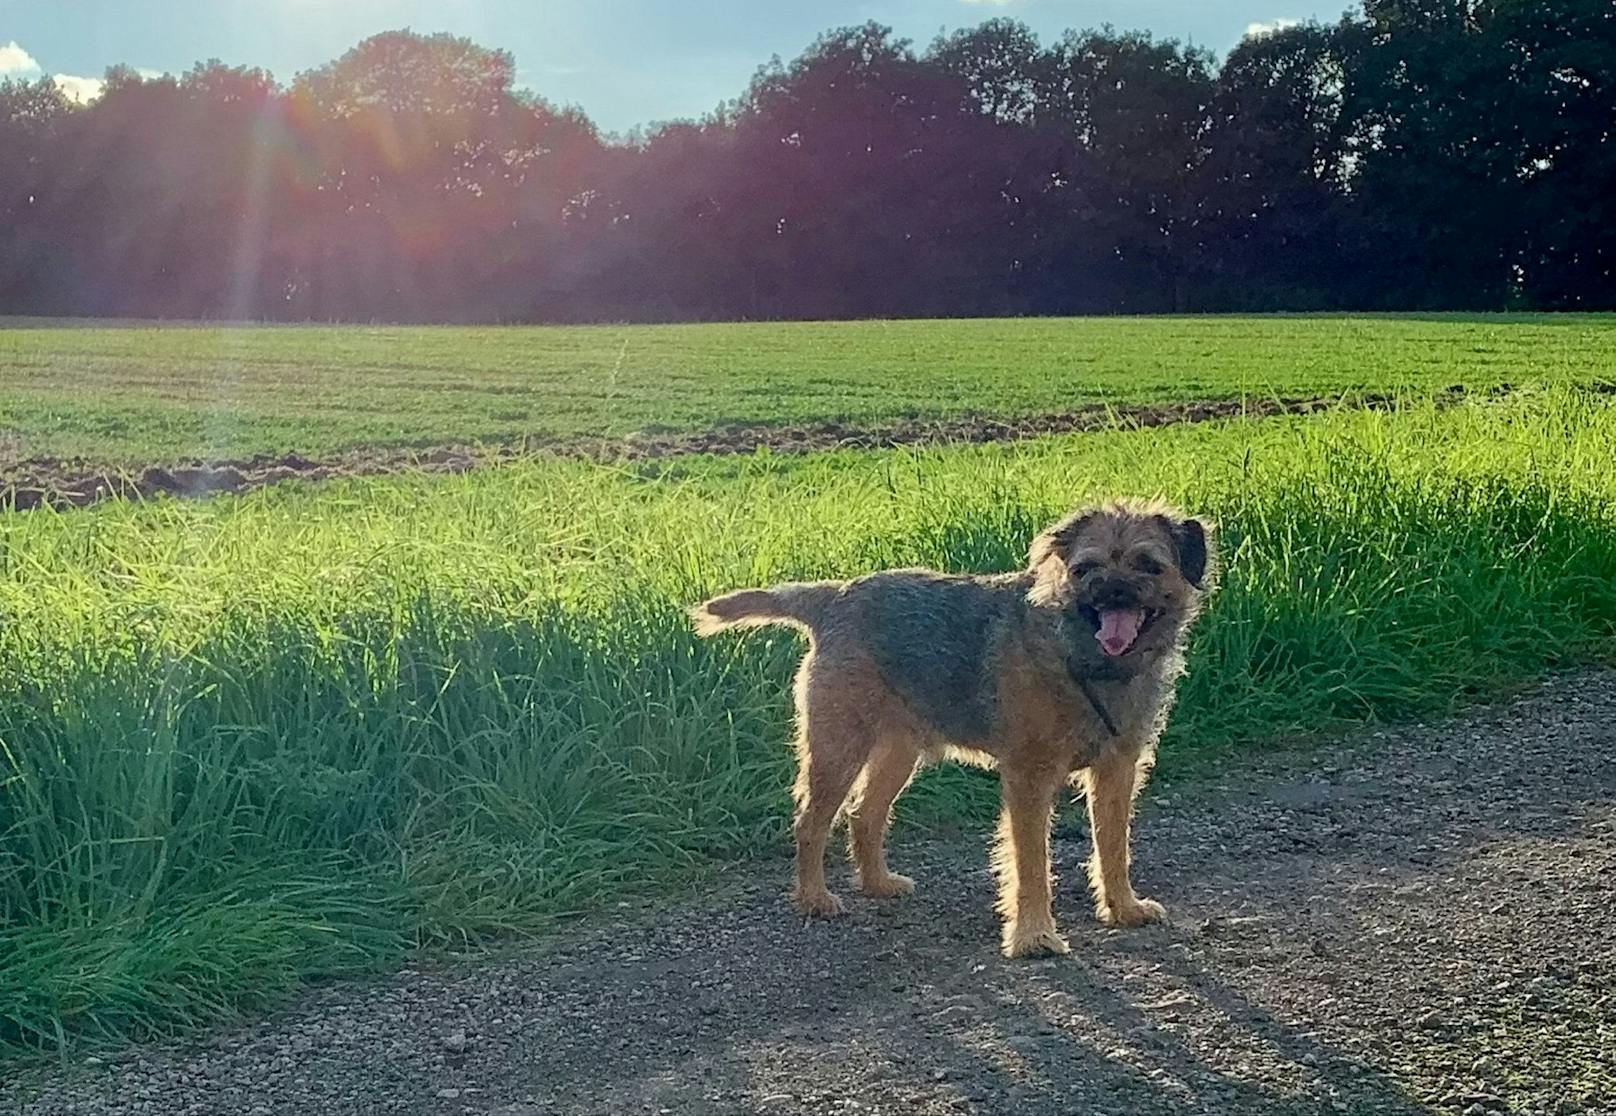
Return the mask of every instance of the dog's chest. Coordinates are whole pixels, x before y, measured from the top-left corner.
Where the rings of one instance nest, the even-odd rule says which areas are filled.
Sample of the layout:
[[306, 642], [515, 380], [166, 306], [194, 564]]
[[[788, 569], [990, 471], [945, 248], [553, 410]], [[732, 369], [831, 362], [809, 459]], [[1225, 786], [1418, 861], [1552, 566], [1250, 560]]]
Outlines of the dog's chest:
[[1002, 672], [998, 707], [1001, 717], [1000, 732], [1016, 748], [1050, 752], [1050, 759], [1068, 759], [1072, 768], [1090, 765], [1113, 747], [1136, 747], [1154, 732], [1159, 704], [1159, 688], [1154, 678], [1141, 676], [1126, 681], [1097, 679], [1080, 682], [1065, 670], [1055, 671], [1025, 658]]

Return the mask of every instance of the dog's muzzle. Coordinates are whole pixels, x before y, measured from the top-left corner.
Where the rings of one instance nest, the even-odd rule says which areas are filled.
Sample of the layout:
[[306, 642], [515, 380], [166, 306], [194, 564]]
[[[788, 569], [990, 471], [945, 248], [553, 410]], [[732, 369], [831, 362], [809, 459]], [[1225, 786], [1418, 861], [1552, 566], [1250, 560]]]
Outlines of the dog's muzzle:
[[1085, 620], [1092, 626], [1103, 653], [1110, 658], [1119, 658], [1133, 649], [1142, 633], [1159, 613], [1144, 606], [1135, 587], [1125, 582], [1111, 581], [1095, 585], [1078, 608]]

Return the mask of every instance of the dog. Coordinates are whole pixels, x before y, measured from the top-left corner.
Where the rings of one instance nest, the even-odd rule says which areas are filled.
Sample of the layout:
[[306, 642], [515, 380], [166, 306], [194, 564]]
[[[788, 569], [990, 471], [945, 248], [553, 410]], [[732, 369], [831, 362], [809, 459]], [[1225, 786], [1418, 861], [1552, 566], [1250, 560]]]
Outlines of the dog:
[[1069, 948], [1054, 922], [1049, 851], [1053, 805], [1063, 783], [1079, 787], [1087, 800], [1094, 848], [1087, 868], [1099, 918], [1112, 927], [1137, 927], [1165, 917], [1162, 904], [1136, 895], [1130, 880], [1130, 828], [1135, 796], [1146, 780], [1182, 674], [1186, 636], [1216, 584], [1216, 559], [1212, 527], [1161, 504], [1125, 501], [1078, 510], [1034, 539], [1024, 570], [1000, 575], [953, 575], [920, 569], [890, 570], [850, 580], [787, 584], [720, 595], [691, 610], [695, 629], [702, 637], [739, 626], [790, 625], [806, 632], [810, 645], [796, 678], [798, 772], [795, 784], [795, 903], [807, 915], [830, 917], [844, 909], [826, 886], [824, 856], [831, 831], [844, 806], [857, 885], [868, 897], [889, 898], [912, 892], [913, 881], [888, 869], [884, 843], [891, 809], [921, 763], [949, 757], [999, 770], [1003, 805], [994, 854], [1004, 955], [1011, 957], [1065, 954]]

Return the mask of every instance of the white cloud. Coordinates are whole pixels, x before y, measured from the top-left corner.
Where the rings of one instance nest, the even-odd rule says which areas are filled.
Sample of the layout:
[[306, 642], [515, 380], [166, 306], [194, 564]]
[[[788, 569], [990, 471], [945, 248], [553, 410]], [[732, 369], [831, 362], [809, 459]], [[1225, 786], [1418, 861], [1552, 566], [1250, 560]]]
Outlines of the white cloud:
[[78, 104], [85, 104], [101, 96], [105, 84], [102, 79], [59, 74], [54, 76], [53, 80], [56, 85], [69, 99]]
[[1245, 32], [1245, 38], [1260, 38], [1280, 32], [1300, 25], [1298, 20], [1286, 18], [1280, 18], [1267, 22], [1254, 22], [1247, 25]]
[[7, 76], [15, 74], [31, 74], [39, 72], [41, 68], [34, 58], [14, 40], [0, 47], [0, 76]]
[[[0, 78], [22, 75], [34, 75], [42, 72], [42, 66], [20, 44], [13, 40], [0, 46]], [[74, 103], [85, 104], [98, 98], [103, 91], [105, 82], [101, 79], [64, 74], [56, 74], [50, 80]], [[144, 77], [150, 71], [139, 71]]]
[[139, 77], [147, 81], [155, 80], [163, 78], [167, 75], [165, 71], [137, 67], [135, 71]]

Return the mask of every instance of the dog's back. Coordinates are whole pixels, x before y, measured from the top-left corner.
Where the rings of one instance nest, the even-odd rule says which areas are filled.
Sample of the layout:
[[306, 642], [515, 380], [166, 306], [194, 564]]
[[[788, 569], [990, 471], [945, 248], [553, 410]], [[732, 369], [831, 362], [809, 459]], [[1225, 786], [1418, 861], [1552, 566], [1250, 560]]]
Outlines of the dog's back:
[[894, 642], [921, 644], [931, 637], [955, 633], [973, 617], [985, 621], [990, 613], [1001, 612], [1010, 598], [1004, 594], [1018, 575], [988, 576], [952, 575], [919, 568], [885, 570], [847, 581], [792, 582], [769, 587], [738, 590], [711, 599], [693, 608], [690, 613], [696, 634], [707, 637], [732, 628], [785, 625], [820, 634], [849, 625], [892, 627]]
[[1017, 590], [1009, 579], [946, 575], [920, 570], [901, 570], [876, 574], [852, 584], [847, 592], [848, 634], [865, 649], [889, 684], [916, 714], [947, 739], [961, 744], [979, 740], [992, 733], [997, 717], [997, 682], [994, 665], [1011, 613], [1018, 607], [1025, 588]]
[[743, 590], [707, 601], [692, 613], [698, 634], [707, 635], [738, 626], [790, 625], [809, 632], [817, 653], [835, 659], [847, 654], [867, 658], [914, 712], [944, 738], [961, 743], [981, 739], [991, 732], [997, 715], [992, 664], [1007, 619], [1027, 591], [1018, 576], [980, 577], [944, 574], [922, 569], [880, 571], [848, 582], [791, 583], [768, 589]]

